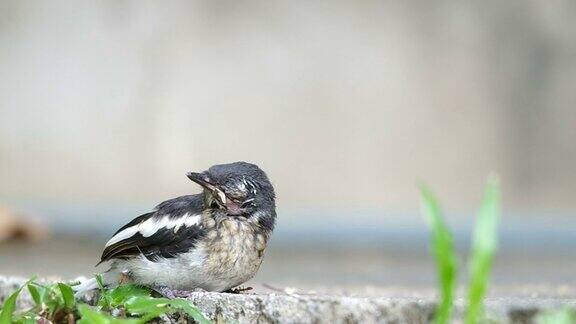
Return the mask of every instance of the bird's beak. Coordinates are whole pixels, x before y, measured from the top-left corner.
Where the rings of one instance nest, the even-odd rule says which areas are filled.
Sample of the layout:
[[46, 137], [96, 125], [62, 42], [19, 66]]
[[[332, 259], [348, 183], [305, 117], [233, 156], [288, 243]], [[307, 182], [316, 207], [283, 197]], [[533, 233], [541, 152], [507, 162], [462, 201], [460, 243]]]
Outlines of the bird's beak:
[[206, 185], [209, 185], [209, 179], [201, 173], [191, 172], [189, 172], [186, 174], [189, 179], [198, 184], [204, 187], [206, 187]]
[[209, 177], [202, 173], [191, 172], [187, 173], [187, 177], [194, 182], [200, 185], [212, 195], [221, 207], [226, 208], [229, 215], [235, 216], [242, 215], [244, 211], [239, 205], [238, 203], [227, 197], [223, 190], [220, 189], [217, 185], [212, 182]]
[[223, 191], [215, 185], [211, 183], [209, 178], [205, 175], [201, 173], [191, 172], [187, 173], [187, 177], [194, 182], [198, 184], [207, 190], [211, 192], [213, 196], [217, 197], [222, 206], [226, 206], [227, 202], [227, 198]]

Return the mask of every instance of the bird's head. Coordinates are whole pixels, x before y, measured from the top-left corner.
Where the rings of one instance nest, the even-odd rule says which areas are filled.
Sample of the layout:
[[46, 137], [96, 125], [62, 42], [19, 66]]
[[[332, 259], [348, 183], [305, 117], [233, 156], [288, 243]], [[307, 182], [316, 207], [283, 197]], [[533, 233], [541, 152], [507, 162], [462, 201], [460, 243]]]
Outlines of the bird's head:
[[274, 189], [267, 176], [259, 167], [253, 164], [245, 162], [234, 162], [234, 163], [215, 165], [202, 173], [190, 172], [187, 174], [188, 178], [203, 187], [206, 198], [207, 205], [211, 208], [225, 210], [228, 216], [236, 216], [251, 217], [256, 216], [260, 217], [264, 214], [270, 214], [270, 216], [275, 216], [275, 196]]

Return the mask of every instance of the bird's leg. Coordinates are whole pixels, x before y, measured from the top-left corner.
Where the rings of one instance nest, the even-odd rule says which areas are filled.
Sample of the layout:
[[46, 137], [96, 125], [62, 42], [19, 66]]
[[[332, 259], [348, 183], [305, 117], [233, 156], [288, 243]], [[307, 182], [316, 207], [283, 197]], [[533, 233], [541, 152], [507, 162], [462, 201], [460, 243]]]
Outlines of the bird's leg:
[[224, 291], [224, 293], [239, 294], [240, 294], [244, 292], [249, 291], [253, 289], [252, 287], [238, 286], [239, 287], [229, 289], [229, 290]]
[[172, 289], [168, 287], [164, 286], [155, 286], [150, 289], [167, 298], [171, 299], [182, 298], [186, 298], [190, 297], [193, 293], [198, 292], [205, 292], [207, 291], [201, 288], [195, 288], [191, 290], [184, 290]]

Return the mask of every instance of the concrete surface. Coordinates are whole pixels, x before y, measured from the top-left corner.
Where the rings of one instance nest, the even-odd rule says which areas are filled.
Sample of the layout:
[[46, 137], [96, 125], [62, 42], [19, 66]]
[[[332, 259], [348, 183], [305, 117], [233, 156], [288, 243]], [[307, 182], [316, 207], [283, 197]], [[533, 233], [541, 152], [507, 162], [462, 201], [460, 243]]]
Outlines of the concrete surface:
[[[207, 316], [212, 319], [236, 320], [242, 323], [429, 323], [433, 317], [435, 304], [431, 292], [425, 292], [379, 289], [366, 289], [364, 293], [349, 293], [336, 289], [313, 292], [307, 292], [285, 289], [267, 293], [243, 294], [239, 295], [216, 293], [195, 293], [190, 299]], [[533, 323], [540, 312], [568, 307], [576, 309], [576, 298], [572, 297], [573, 291], [546, 292], [541, 288], [533, 290], [532, 296], [526, 295], [529, 289], [525, 291], [517, 290], [508, 295], [488, 298], [486, 304], [488, 318], [501, 322], [516, 323]], [[25, 281], [21, 278], [0, 277], [0, 302]], [[18, 308], [23, 309], [31, 305], [30, 297], [24, 292], [18, 302]], [[458, 321], [463, 313], [463, 300], [457, 300], [455, 317]], [[162, 317], [159, 322], [176, 322], [178, 318]]]

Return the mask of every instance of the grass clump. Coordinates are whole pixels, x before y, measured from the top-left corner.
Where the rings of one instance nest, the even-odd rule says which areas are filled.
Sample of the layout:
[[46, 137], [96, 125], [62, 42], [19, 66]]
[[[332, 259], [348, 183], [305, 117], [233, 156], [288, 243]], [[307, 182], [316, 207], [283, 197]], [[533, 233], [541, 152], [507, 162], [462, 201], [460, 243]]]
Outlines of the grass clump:
[[[115, 288], [107, 289], [100, 285], [100, 296], [95, 305], [89, 305], [75, 298], [72, 287], [65, 283], [59, 283], [44, 285], [31, 279], [6, 299], [0, 311], [0, 324], [28, 324], [40, 322], [57, 323], [75, 323], [86, 324], [90, 323], [105, 324], [123, 324], [144, 323], [165, 314], [170, 314], [178, 312], [184, 314], [198, 323], [204, 324], [211, 323], [195, 306], [185, 299], [172, 299], [152, 297], [151, 292], [148, 288], [131, 284], [126, 284]], [[33, 307], [21, 312], [16, 312], [16, 302], [19, 295], [24, 288], [28, 289], [34, 303]]]
[[[498, 181], [495, 177], [491, 177], [487, 183], [484, 197], [478, 213], [472, 241], [472, 249], [469, 272], [470, 276], [466, 309], [465, 323], [470, 324], [478, 323], [483, 318], [482, 301], [485, 295], [489, 280], [493, 257], [497, 248], [497, 232], [500, 204], [500, 193]], [[424, 215], [432, 231], [431, 245], [436, 264], [441, 295], [441, 299], [435, 314], [435, 322], [441, 324], [449, 323], [453, 309], [457, 273], [456, 252], [453, 242], [453, 236], [445, 223], [438, 200], [427, 186], [421, 186], [422, 207]]]

